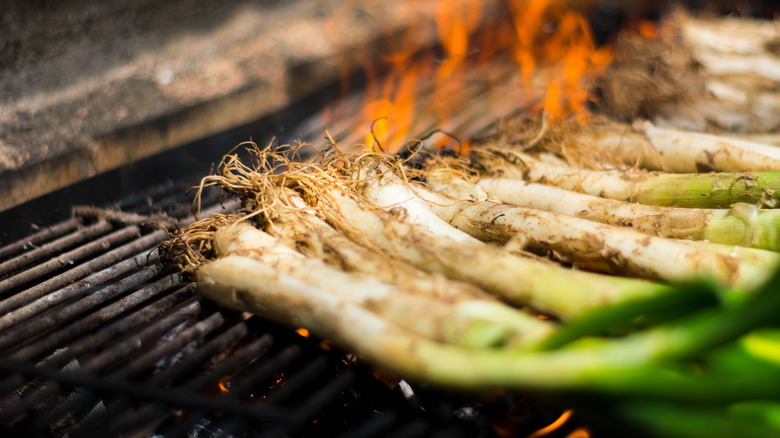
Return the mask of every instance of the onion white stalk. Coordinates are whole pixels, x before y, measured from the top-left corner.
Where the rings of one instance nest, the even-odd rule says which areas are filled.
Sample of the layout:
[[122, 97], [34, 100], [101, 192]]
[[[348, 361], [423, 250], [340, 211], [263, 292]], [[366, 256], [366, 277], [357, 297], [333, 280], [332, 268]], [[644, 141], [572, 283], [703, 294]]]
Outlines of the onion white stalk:
[[719, 314], [706, 314], [684, 325], [639, 333], [624, 338], [550, 352], [531, 353], [502, 349], [485, 349], [476, 354], [471, 350], [430, 341], [383, 319], [347, 299], [335, 295], [328, 290], [277, 270], [266, 264], [247, 257], [231, 255], [205, 264], [197, 270], [198, 287], [201, 294], [231, 309], [248, 311], [283, 324], [307, 328], [313, 333], [407, 378], [450, 387], [483, 391], [492, 388], [515, 388], [545, 390], [589, 390], [607, 394], [640, 395], [709, 402], [751, 399], [776, 399], [780, 375], [760, 368], [746, 375], [731, 373], [693, 373], [684, 368], [660, 368], [653, 361], [695, 354], [704, 347], [734, 338], [751, 326], [737, 323], [735, 317], [756, 309], [740, 305], [724, 317]]
[[[472, 186], [447, 177], [444, 171], [433, 172], [429, 180], [437, 183], [435, 190], [455, 199], [493, 199], [518, 206], [560, 213], [611, 225], [628, 227], [647, 234], [676, 239], [694, 239], [730, 245], [739, 245], [780, 251], [780, 210], [761, 210], [752, 205], [741, 203], [733, 204], [730, 209], [703, 209], [668, 207], [638, 204], [603, 198], [510, 178], [482, 178]], [[474, 190], [481, 190], [486, 195], [482, 196]], [[472, 193], [463, 193], [467, 188], [471, 188]]]
[[[441, 273], [448, 277], [474, 284], [509, 302], [521, 305], [528, 305], [543, 312], [566, 317], [573, 317], [594, 308], [669, 291], [668, 286], [632, 279], [611, 277], [569, 269], [535, 260], [518, 257], [500, 249], [483, 243], [469, 236], [459, 241], [447, 236], [434, 234], [431, 229], [441, 229], [439, 225], [428, 227], [422, 225], [433, 217], [432, 223], [442, 222], [431, 211], [418, 208], [406, 209], [409, 202], [424, 204], [422, 200], [401, 191], [383, 191], [380, 197], [391, 214], [366, 208], [341, 191], [333, 190], [328, 194], [337, 208], [322, 213], [346, 234], [359, 242], [367, 242], [391, 255], [402, 259], [425, 271]], [[420, 211], [427, 212], [419, 216], [413, 214]]]
[[481, 289], [470, 284], [451, 280], [438, 273], [428, 273], [400, 260], [391, 257], [384, 253], [356, 243], [315, 215], [305, 210], [294, 212], [280, 211], [268, 231], [282, 238], [295, 243], [297, 249], [310, 257], [317, 258], [348, 272], [358, 272], [370, 275], [386, 283], [400, 285], [419, 294], [442, 298], [446, 300], [463, 299], [496, 300], [493, 296], [486, 293]]
[[764, 172], [780, 171], [780, 147], [738, 139], [697, 132], [684, 131], [672, 128], [658, 127], [646, 121], [632, 127], [617, 125], [600, 125], [578, 136], [577, 141], [584, 144], [587, 149], [604, 149], [611, 154], [619, 156], [627, 163], [632, 164], [636, 163], [645, 168], [655, 170], [663, 170], [680, 173], [689, 173], [714, 171], [731, 172]]
[[416, 192], [439, 218], [481, 240], [504, 243], [512, 239], [521, 238], [527, 248], [538, 253], [549, 253], [558, 260], [598, 271], [650, 277], [672, 282], [692, 281], [698, 277], [710, 277], [725, 285], [733, 286], [740, 289], [754, 289], [765, 281], [771, 270], [753, 265], [741, 259], [723, 254], [689, 246], [675, 240], [651, 236], [626, 228], [612, 226], [563, 214], [488, 201], [452, 200], [418, 188]]
[[277, 273], [289, 275], [312, 285], [320, 285], [334, 295], [351, 301], [402, 327], [428, 339], [474, 348], [528, 342], [527, 338], [538, 339], [551, 331], [551, 324], [492, 300], [452, 296], [446, 297], [419, 294], [401, 287], [381, 282], [372, 276], [356, 273], [347, 273], [326, 264], [321, 260], [307, 257], [285, 245], [280, 241], [246, 223], [243, 222], [223, 227], [215, 233], [214, 240], [218, 256], [238, 255], [254, 259], [273, 267]]
[[487, 175], [521, 179], [605, 198], [650, 205], [708, 208], [724, 208], [738, 202], [753, 203], [774, 207], [777, 203], [776, 190], [780, 189], [780, 172], [713, 173], [709, 174], [673, 174], [641, 171], [632, 169], [624, 171], [612, 170], [595, 171], [549, 164], [522, 153], [505, 149], [491, 148], [488, 150], [474, 150], [474, 156]]

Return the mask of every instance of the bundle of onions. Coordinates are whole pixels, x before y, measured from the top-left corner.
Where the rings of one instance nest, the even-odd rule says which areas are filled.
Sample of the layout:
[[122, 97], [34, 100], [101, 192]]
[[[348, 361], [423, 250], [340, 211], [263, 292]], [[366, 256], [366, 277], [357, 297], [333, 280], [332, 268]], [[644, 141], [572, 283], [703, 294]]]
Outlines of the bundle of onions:
[[475, 159], [488, 175], [525, 180], [600, 197], [648, 205], [703, 208], [724, 208], [740, 202], [766, 205], [773, 208], [776, 204], [776, 192], [780, 187], [780, 172], [711, 173], [705, 174], [649, 172], [634, 169], [622, 170], [592, 170], [551, 164], [514, 149], [495, 147], [474, 150]]
[[[731, 136], [715, 135], [710, 133], [687, 131], [670, 127], [662, 127], [645, 120], [638, 120], [629, 125], [602, 118], [594, 117], [585, 124], [570, 121], [544, 127], [545, 131], [540, 139], [543, 145], [570, 156], [575, 163], [579, 157], [600, 157], [603, 162], [609, 162], [615, 165], [636, 166], [644, 169], [680, 173], [691, 173], [717, 171], [722, 172], [780, 172], [780, 150], [777, 146]], [[535, 127], [530, 123], [517, 128], [531, 131]]]
[[729, 17], [711, 18], [698, 18], [679, 13], [666, 16], [656, 36], [643, 36], [624, 33], [619, 40], [616, 50], [616, 59], [601, 82], [603, 98], [602, 108], [620, 120], [631, 121], [642, 116], [660, 124], [698, 131], [725, 131], [747, 133], [774, 132], [780, 125], [777, 115], [780, 105], [780, 94], [777, 87], [780, 82], [780, 62], [777, 57], [778, 33], [775, 21]]
[[[724, 408], [749, 400], [764, 400], [761, 410], [780, 411], [780, 399], [774, 389], [780, 382], [780, 368], [765, 364], [761, 351], [747, 346], [777, 344], [754, 329], [772, 325], [780, 296], [772, 292], [780, 280], [770, 276], [758, 252], [753, 260], [628, 230], [612, 231], [609, 225], [482, 199], [488, 185], [470, 185], [467, 197], [451, 200], [429, 191], [420, 181], [435, 182], [434, 175], [408, 168], [398, 157], [381, 154], [343, 155], [336, 149], [321, 155], [319, 162], [298, 163], [271, 149], [250, 146], [254, 168], [243, 165], [234, 154], [226, 157], [217, 174], [204, 178], [201, 187], [215, 185], [241, 198], [243, 207], [238, 214], [203, 219], [180, 231], [166, 252], [197, 279], [199, 293], [233, 309], [252, 312], [287, 325], [307, 328], [310, 332], [406, 378], [456, 388], [481, 391], [505, 387], [562, 394], [597, 394], [622, 417], [656, 426], [669, 403], [684, 403], [695, 414], [716, 405]], [[626, 252], [615, 240], [650, 239], [648, 247], [682, 252], [688, 260], [677, 259], [676, 275], [651, 275], [655, 278], [694, 281], [706, 276], [712, 282], [678, 286], [577, 270], [528, 255], [522, 250], [533, 238], [542, 243], [542, 226], [556, 226], [548, 235], [559, 234], [576, 243], [570, 249], [563, 246], [565, 239], [547, 240], [557, 254], [594, 262], [586, 267], [597, 268], [599, 253], [580, 232], [599, 234], [599, 243]], [[649, 252], [631, 259], [631, 271], [609, 266], [614, 273], [629, 274], [673, 269], [644, 263], [657, 262]], [[677, 419], [663, 424], [676, 435], [690, 429], [695, 420]], [[706, 423], [704, 430], [712, 430], [734, 417], [731, 413]], [[751, 368], [750, 374], [734, 373], [734, 366]], [[536, 318], [539, 311], [561, 320]]]
[[690, 239], [730, 245], [736, 245], [780, 251], [780, 210], [762, 210], [751, 204], [735, 203], [728, 209], [707, 209], [670, 207], [639, 204], [604, 198], [511, 178], [484, 177], [473, 183], [466, 183], [447, 169], [439, 169], [428, 175], [428, 181], [434, 186], [436, 191], [456, 199], [495, 200], [509, 204], [568, 215], [606, 224], [630, 228], [647, 234], [676, 239]]

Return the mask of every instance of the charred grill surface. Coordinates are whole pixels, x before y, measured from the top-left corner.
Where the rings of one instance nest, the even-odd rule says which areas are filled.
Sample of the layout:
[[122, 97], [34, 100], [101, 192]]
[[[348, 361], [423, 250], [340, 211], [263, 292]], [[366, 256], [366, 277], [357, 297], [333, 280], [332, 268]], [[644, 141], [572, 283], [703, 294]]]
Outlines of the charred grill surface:
[[[156, 436], [336, 436], [359, 437], [392, 436], [524, 436], [554, 421], [561, 411], [508, 392], [481, 396], [446, 393], [417, 384], [411, 392], [393, 376], [387, 377], [361, 364], [358, 358], [333, 349], [326, 341], [314, 339], [253, 316], [227, 311], [201, 299], [186, 278], [161, 262], [156, 246], [169, 236], [164, 228], [174, 229], [192, 222], [192, 197], [185, 190], [198, 181], [229, 144], [247, 139], [248, 126], [179, 150], [190, 171], [173, 166], [163, 173], [174, 154], [164, 154], [128, 170], [88, 181], [75, 189], [83, 191], [129, 175], [148, 175], [148, 184], [115, 199], [96, 196], [90, 207], [69, 205], [65, 191], [3, 214], [5, 218], [19, 219], [26, 208], [39, 209], [48, 202], [59, 205], [59, 220], [26, 236], [17, 227], [15, 240], [0, 247], [0, 411], [0, 427], [29, 436], [113, 436], [133, 434]], [[290, 114], [300, 115], [300, 108], [293, 107], [257, 124], [253, 128], [295, 126], [284, 138], [296, 138], [322, 145], [324, 114], [315, 112], [306, 123], [291, 124]], [[447, 128], [469, 135], [517, 108], [516, 102], [487, 111], [472, 105], [454, 116]], [[208, 190], [204, 195], [202, 215], [231, 212], [239, 203]], [[357, 121], [346, 118], [327, 123], [339, 138], [351, 133], [353, 142]], [[434, 126], [435, 120], [420, 120], [418, 126]], [[571, 425], [550, 436], [565, 436]], [[344, 105], [361, 101], [355, 97], [344, 100]], [[276, 127], [262, 131], [274, 135]]]

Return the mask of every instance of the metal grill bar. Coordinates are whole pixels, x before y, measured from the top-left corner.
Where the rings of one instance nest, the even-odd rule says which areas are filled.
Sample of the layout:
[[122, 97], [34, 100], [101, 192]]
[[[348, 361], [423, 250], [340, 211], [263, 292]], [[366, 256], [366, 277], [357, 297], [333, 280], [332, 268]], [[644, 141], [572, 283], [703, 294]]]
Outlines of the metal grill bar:
[[[168, 356], [178, 351], [185, 345], [194, 340], [199, 339], [218, 327], [224, 322], [224, 318], [220, 313], [215, 313], [205, 320], [198, 323], [179, 334], [171, 340], [162, 344], [132, 361], [129, 366], [121, 368], [112, 374], [114, 378], [131, 376], [144, 369], [153, 366], [155, 362], [163, 357]], [[41, 418], [45, 422], [50, 423], [71, 411], [75, 411], [78, 407], [97, 403], [100, 399], [89, 391], [81, 391]], [[84, 368], [89, 368], [87, 364]]]
[[[17, 360], [28, 360], [54, 348], [94, 328], [116, 316], [163, 292], [180, 283], [182, 277], [178, 274], [173, 274], [167, 277], [141, 289], [94, 313], [89, 314], [83, 319], [52, 333], [40, 341], [25, 347], [12, 354], [11, 358]], [[161, 269], [161, 265], [154, 265], [105, 288], [100, 293], [89, 296], [100, 298], [104, 292], [106, 295], [119, 294], [154, 277]], [[145, 317], [150, 318], [190, 296], [186, 289], [184, 293], [172, 294], [154, 304], [160, 308], [157, 312], [142, 310], [137, 319], [141, 320]], [[88, 305], [77, 310], [89, 310]], [[110, 333], [110, 328], [105, 328], [102, 332]], [[131, 321], [126, 321], [126, 326], [132, 326]], [[80, 302], [72, 306], [81, 306]], [[34, 324], [30, 327], [35, 328]]]
[[202, 339], [225, 323], [225, 317], [222, 313], [216, 312], [176, 335], [173, 339], [169, 340], [155, 349], [132, 361], [121, 369], [121, 375], [131, 376], [154, 365], [154, 362], [182, 350], [186, 345], [199, 339]]
[[[69, 362], [79, 355], [98, 347], [114, 337], [132, 329], [146, 322], [184, 300], [191, 297], [194, 293], [193, 287], [187, 286], [167, 296], [163, 299], [134, 313], [123, 319], [109, 325], [99, 332], [65, 348], [58, 351], [47, 359], [52, 367], [60, 367]], [[24, 384], [24, 380], [19, 375], [0, 381], [0, 394], [7, 394]], [[31, 348], [36, 350], [36, 354], [46, 350], [34, 344]], [[72, 325], [69, 333], [77, 332], [76, 334], [82, 332], [81, 326], [74, 330]]]
[[140, 206], [145, 205], [150, 205], [154, 204], [155, 200], [166, 193], [168, 193], [174, 186], [175, 185], [172, 183], [156, 185], [146, 192], [129, 196], [119, 201], [117, 207], [123, 211], [134, 210]]
[[[36, 299], [57, 288], [66, 285], [84, 277], [90, 273], [107, 267], [136, 253], [158, 243], [168, 235], [162, 229], [147, 235], [90, 260], [66, 272], [51, 279], [38, 284], [0, 303], [0, 313], [4, 313], [18, 307], [31, 300]], [[137, 230], [137, 227], [131, 227], [131, 232], [133, 228]]]
[[404, 438], [427, 437], [430, 433], [430, 423], [421, 418], [416, 418], [404, 423], [402, 427], [392, 433], [387, 435], [390, 438]]
[[[0, 294], [51, 273], [55, 272], [82, 259], [96, 255], [119, 243], [138, 237], [141, 233], [139, 227], [129, 227], [110, 234], [98, 240], [89, 243], [74, 250], [62, 254], [56, 258], [29, 269], [0, 282]], [[20, 298], [13, 297], [0, 303], [0, 313], [5, 313], [19, 306], [29, 294], [21, 294]], [[84, 269], [75, 268], [62, 275], [64, 284], [69, 283], [68, 279]]]
[[76, 229], [83, 223], [82, 219], [76, 216], [41, 230], [25, 238], [1, 247], [0, 248], [0, 260], [8, 258], [15, 254], [19, 253], [28, 249], [28, 247], [33, 247], [41, 243], [52, 239]]
[[[80, 364], [80, 370], [95, 372], [105, 368], [141, 348], [174, 327], [197, 316], [200, 310], [200, 304], [197, 300], [189, 305], [145, 328], [136, 335], [128, 338], [102, 353], [95, 356]], [[62, 388], [55, 382], [47, 385], [33, 394], [24, 396], [21, 401], [0, 412], [0, 423], [4, 423], [30, 410], [37, 405], [60, 392]], [[42, 366], [62, 366], [65, 359], [70, 355], [62, 354], [56, 354], [45, 361]]]
[[[187, 286], [178, 290], [165, 298], [139, 310], [107, 326], [103, 329], [89, 336], [82, 338], [45, 359], [40, 363], [52, 366], [63, 366], [78, 356], [102, 347], [111, 340], [151, 321], [174, 307], [192, 299], [195, 289], [191, 286]], [[195, 301], [167, 318], [183, 318], [196, 312], [199, 307]], [[164, 330], [169, 324], [178, 322], [160, 319], [152, 323], [146, 328], [150, 330]], [[164, 324], [162, 328], [157, 327]]]
[[100, 394], [112, 394], [125, 395], [137, 400], [156, 400], [170, 405], [201, 409], [211, 412], [222, 412], [250, 417], [288, 419], [289, 415], [285, 410], [266, 405], [250, 405], [238, 403], [227, 397], [205, 398], [200, 393], [186, 390], [166, 391], [161, 391], [156, 387], [146, 384], [98, 376], [79, 370], [63, 372], [56, 368], [46, 367], [35, 367], [31, 365], [7, 362], [0, 362], [0, 370], [10, 374], [19, 374], [28, 378], [42, 378], [69, 388], [88, 388]]
[[284, 423], [280, 423], [278, 427], [270, 432], [269, 436], [288, 436], [300, 430], [303, 426], [311, 423], [320, 410], [336, 401], [334, 394], [338, 394], [346, 390], [355, 380], [355, 375], [352, 370], [347, 369], [308, 397], [308, 401], [297, 408], [291, 421]]
[[[149, 382], [160, 387], [168, 387], [172, 381], [184, 377], [211, 357], [216, 355], [223, 351], [232, 343], [248, 335], [250, 330], [245, 322], [240, 322], [208, 342], [196, 351], [192, 356], [170, 368], [161, 372], [153, 377]], [[260, 355], [274, 343], [271, 336], [267, 334], [252, 342], [228, 357], [207, 373], [182, 386], [181, 389], [200, 392], [211, 386], [216, 385], [224, 376], [233, 374]], [[95, 432], [109, 421], [114, 423], [116, 418], [120, 418], [122, 412], [131, 408], [131, 399], [123, 398], [112, 403], [102, 414], [90, 417], [81, 423], [77, 433], [84, 436], [96, 436]], [[157, 402], [146, 412], [129, 419], [123, 424], [117, 424], [113, 426], [118, 435], [124, 432], [130, 432], [142, 426], [164, 417], [168, 408], [165, 404]], [[198, 411], [198, 418], [204, 417], [205, 412]]]
[[109, 232], [112, 228], [111, 224], [106, 221], [100, 221], [82, 229], [53, 241], [0, 264], [0, 273], [7, 273], [15, 271], [45, 257], [58, 253], [77, 244], [93, 239], [98, 236]]
[[399, 421], [399, 417], [397, 413], [392, 411], [376, 414], [351, 431], [346, 437], [349, 438], [372, 438], [381, 435]]
[[286, 369], [294, 362], [299, 359], [303, 352], [300, 346], [296, 345], [291, 345], [272, 358], [261, 366], [244, 376], [240, 376], [240, 380], [232, 384], [231, 393], [239, 397], [247, 397], [260, 387], [263, 382], [273, 381], [279, 370]]
[[[12, 336], [12, 332], [6, 332], [0, 335], [0, 350], [24, 336], [31, 336], [37, 332], [39, 333], [55, 325], [113, 298], [125, 289], [118, 287], [124, 284], [129, 286], [127, 280], [102, 289], [98, 292], [91, 292], [99, 286], [112, 279], [145, 265], [149, 262], [155, 262], [158, 258], [157, 252], [150, 253], [144, 252], [97, 273], [91, 275], [73, 284], [38, 299], [10, 313], [0, 317], [0, 330], [6, 329], [26, 320], [27, 324], [27, 330], [16, 330], [17, 336]], [[89, 295], [77, 303], [55, 313], [42, 316], [34, 320], [28, 319], [68, 299], [89, 294]], [[148, 274], [157, 273], [162, 267], [158, 267]]]
[[165, 333], [177, 326], [195, 320], [201, 311], [201, 303], [195, 299], [191, 299], [189, 303], [172, 313], [163, 317], [154, 323], [144, 328], [139, 332], [127, 338], [105, 350], [82, 364], [82, 369], [90, 371], [96, 371], [106, 369], [111, 365], [126, 359], [132, 354], [137, 352], [147, 346], [152, 344]]

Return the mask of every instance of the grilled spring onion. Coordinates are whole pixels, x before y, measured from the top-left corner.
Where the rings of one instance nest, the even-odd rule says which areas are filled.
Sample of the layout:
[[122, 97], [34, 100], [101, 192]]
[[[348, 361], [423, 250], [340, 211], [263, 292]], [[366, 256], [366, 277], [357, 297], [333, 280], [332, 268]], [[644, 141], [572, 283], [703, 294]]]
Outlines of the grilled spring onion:
[[[779, 376], [777, 361], [778, 336], [762, 337], [756, 329], [775, 326], [780, 297], [776, 292], [780, 280], [778, 276], [754, 293], [724, 305], [711, 288], [700, 285], [645, 290], [647, 298], [581, 312], [555, 332], [562, 335], [544, 342], [537, 349], [491, 348], [474, 349], [433, 340], [361, 305], [361, 299], [374, 290], [349, 294], [325, 286], [331, 271], [321, 270], [314, 282], [293, 274], [295, 270], [282, 265], [300, 261], [301, 254], [291, 250], [291, 243], [311, 256], [326, 253], [339, 241], [328, 238], [308, 239], [302, 236], [325, 225], [316, 216], [327, 218], [355, 240], [380, 249], [390, 248], [387, 253], [416, 261], [419, 254], [429, 255], [432, 263], [445, 267], [454, 258], [453, 266], [467, 270], [487, 253], [475, 247], [506, 253], [426, 222], [427, 206], [418, 198], [400, 190], [381, 190], [376, 178], [358, 174], [358, 181], [348, 186], [324, 175], [311, 178], [292, 172], [279, 178], [242, 171], [244, 181], [224, 181], [226, 190], [241, 195], [246, 209], [277, 236], [273, 238], [250, 228], [246, 230], [273, 244], [264, 251], [247, 251], [235, 233], [239, 226], [224, 221], [200, 226], [227, 238], [227, 244], [213, 241], [194, 246], [219, 259], [202, 261], [195, 269], [201, 294], [239, 311], [249, 311], [287, 325], [305, 327], [315, 336], [322, 337], [372, 363], [411, 379], [456, 388], [483, 391], [493, 388], [544, 391], [557, 397], [575, 394], [567, 403], [598, 396], [602, 410], [612, 407], [619, 418], [644, 423], [661, 434], [697, 437], [696, 427], [715, 433], [725, 423], [734, 436], [757, 436], [753, 421], [731, 421], [727, 419], [760, 419], [761, 432], [779, 429], [771, 419], [777, 411]], [[632, 324], [643, 308], [654, 316], [666, 316], [671, 305], [676, 310], [690, 296], [694, 302], [671, 318], [663, 318], [648, 329], [617, 337], [593, 338], [615, 324]], [[570, 271], [560, 269], [526, 272], [527, 278], [503, 276], [503, 280], [533, 281], [535, 273], [542, 276], [542, 289], [551, 294], [558, 294], [556, 277]], [[299, 192], [307, 205], [289, 204], [261, 193], [276, 184]], [[330, 264], [314, 263], [329, 268], [339, 264], [357, 272], [358, 255], [339, 263], [340, 255], [333, 255]], [[578, 300], [579, 287], [589, 288], [585, 275], [560, 293], [565, 300], [570, 293]], [[313, 219], [296, 237], [295, 216]], [[609, 292], [611, 277], [588, 274], [607, 281], [600, 285]], [[676, 406], [684, 406], [686, 415], [672, 415]], [[198, 234], [198, 224], [182, 231]], [[626, 280], [635, 285], [653, 285], [645, 282]], [[499, 262], [497, 276], [507, 266]], [[352, 214], [353, 206], [365, 214]], [[718, 415], [702, 416], [702, 412], [714, 412]], [[409, 202], [421, 207], [408, 209]], [[448, 248], [460, 254], [446, 254]], [[311, 184], [320, 180], [319, 189]]]
[[700, 276], [714, 278], [721, 284], [749, 290], [754, 289], [765, 281], [771, 270], [728, 255], [690, 246], [677, 241], [648, 235], [624, 228], [606, 225], [562, 214], [487, 201], [459, 201], [445, 198], [417, 187], [416, 191], [394, 178], [386, 177], [390, 182], [377, 184], [369, 196], [389, 206], [394, 201], [404, 206], [412, 205], [412, 200], [422, 199], [431, 211], [454, 227], [482, 240], [504, 243], [514, 238], [520, 238], [524, 246], [535, 252], [549, 252], [557, 259], [595, 270], [623, 274], [645, 276], [673, 282], [690, 281]]
[[[473, 188], [448, 176], [445, 169], [431, 173], [429, 181], [436, 186], [436, 191], [457, 199], [469, 199], [474, 196], [483, 197], [477, 190], [484, 192], [484, 199], [490, 198], [513, 205], [555, 212], [612, 225], [628, 227], [641, 232], [666, 238], [705, 240], [709, 242], [774, 250], [780, 250], [780, 211], [759, 209], [753, 205], [742, 203], [733, 204], [730, 209], [697, 209], [644, 205], [603, 198], [510, 178], [483, 178], [475, 183]], [[472, 193], [458, 193], [468, 189]]]
[[498, 148], [473, 150], [475, 160], [487, 175], [525, 180], [606, 198], [649, 205], [706, 208], [725, 208], [739, 202], [758, 204], [758, 202], [773, 208], [777, 202], [776, 190], [780, 189], [780, 172], [721, 173], [701, 174], [673, 174], [632, 170], [623, 171], [613, 170], [588, 170], [549, 164], [517, 151]]
[[540, 339], [552, 330], [550, 323], [506, 306], [498, 301], [451, 294], [447, 297], [416, 293], [412, 290], [384, 283], [371, 276], [357, 273], [347, 273], [326, 264], [321, 260], [307, 257], [285, 245], [280, 239], [276, 239], [245, 222], [223, 226], [215, 233], [214, 240], [218, 257], [224, 257], [234, 254], [253, 259], [272, 267], [279, 273], [287, 274], [309, 284], [320, 285], [334, 295], [349, 300], [389, 321], [428, 339], [474, 348], [481, 348], [498, 345], [527, 343], [529, 339]]
[[661, 360], [691, 357], [725, 342], [730, 342], [757, 325], [766, 324], [776, 308], [777, 294], [767, 297], [766, 290], [739, 306], [703, 312], [677, 324], [631, 335], [618, 339], [593, 342], [552, 351], [533, 353], [501, 349], [485, 349], [476, 354], [471, 350], [430, 341], [390, 323], [352, 301], [335, 295], [328, 290], [277, 270], [268, 265], [247, 257], [231, 255], [201, 265], [197, 272], [199, 290], [207, 297], [234, 309], [252, 312], [288, 325], [301, 326], [405, 377], [453, 387], [483, 390], [496, 387], [557, 390], [590, 390], [604, 394], [647, 395], [683, 401], [720, 402], [755, 399], [777, 399], [776, 387], [780, 382], [780, 371], [755, 366], [748, 375], [730, 372], [698, 372], [682, 367], [665, 368]]
[[576, 137], [576, 141], [589, 150], [604, 150], [609, 153], [620, 156], [629, 165], [638, 164], [643, 168], [681, 173], [685, 172], [690, 173], [714, 171], [729, 172], [767, 172], [780, 171], [780, 150], [775, 146], [734, 138], [724, 137], [698, 132], [683, 131], [678, 129], [657, 127], [648, 121], [631, 127], [623, 125], [602, 125], [586, 131]]
[[440, 274], [422, 271], [409, 264], [393, 258], [382, 252], [360, 245], [329, 225], [308, 208], [297, 195], [289, 196], [296, 211], [278, 211], [271, 226], [266, 227], [267, 231], [295, 243], [297, 249], [310, 257], [317, 258], [348, 272], [358, 272], [371, 275], [383, 282], [402, 286], [416, 293], [449, 299], [459, 299], [470, 298], [483, 300], [494, 299], [491, 295], [470, 284], [451, 280]]
[[[403, 202], [409, 200], [407, 193], [400, 193], [400, 198], [388, 192], [372, 190], [372, 184], [367, 184], [365, 193], [370, 198], [376, 195], [373, 203], [355, 201], [356, 194], [335, 188], [324, 193], [332, 207], [320, 211], [328, 220], [352, 239], [380, 249], [388, 254], [406, 261], [422, 270], [441, 273], [450, 278], [475, 284], [499, 297], [515, 304], [528, 305], [543, 312], [568, 317], [580, 314], [588, 309], [644, 296], [654, 295], [669, 290], [666, 286], [637, 280], [604, 276], [565, 268], [536, 260], [518, 257], [500, 249], [483, 243], [453, 228], [434, 215], [420, 199], [417, 205]], [[378, 210], [377, 205], [386, 207], [390, 212]]]

